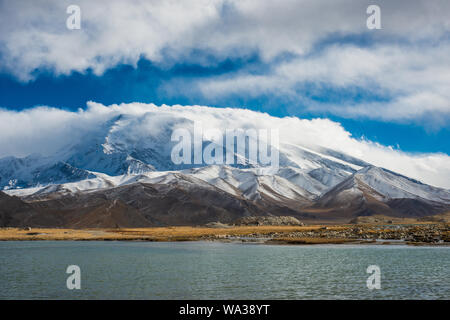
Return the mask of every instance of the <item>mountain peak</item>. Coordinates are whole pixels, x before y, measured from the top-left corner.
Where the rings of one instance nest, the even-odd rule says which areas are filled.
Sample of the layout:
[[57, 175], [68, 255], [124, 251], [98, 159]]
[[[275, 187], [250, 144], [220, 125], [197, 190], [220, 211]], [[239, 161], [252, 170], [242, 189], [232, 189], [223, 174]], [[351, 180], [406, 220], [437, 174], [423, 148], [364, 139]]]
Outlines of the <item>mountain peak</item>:
[[[226, 142], [226, 128], [234, 126], [233, 113], [260, 120], [244, 122], [243, 128], [259, 129], [264, 126], [278, 128], [280, 119], [248, 111], [228, 109], [215, 111], [211, 108], [153, 107], [136, 114], [114, 114], [87, 133], [81, 140], [65, 145], [60, 151], [48, 156], [33, 155], [23, 158], [11, 157], [0, 159], [0, 187], [11, 195], [17, 195], [28, 201], [46, 200], [83, 194], [115, 193], [137, 184], [147, 184], [166, 194], [182, 192], [189, 194], [193, 192], [226, 195], [223, 199], [237, 201], [244, 207], [249, 204], [268, 207], [262, 211], [272, 210], [281, 214], [284, 210], [296, 214], [315, 209], [347, 210], [346, 214], [357, 213], [367, 206], [395, 214], [404, 203], [410, 206], [408, 201], [398, 201], [390, 208], [392, 200], [409, 199], [423, 203], [422, 208], [448, 207], [450, 200], [449, 191], [427, 185], [391, 171], [373, 165], [339, 151], [312, 144], [311, 138], [307, 144], [302, 144], [301, 140], [290, 140], [287, 135], [275, 147], [279, 156], [278, 167], [269, 169], [260, 164], [247, 162], [241, 163], [186, 163], [176, 164], [172, 159], [172, 150], [177, 142], [172, 141], [172, 133], [180, 127], [190, 134], [195, 134], [196, 119], [203, 117], [205, 128], [216, 128], [222, 139]], [[202, 137], [201, 151], [210, 146], [223, 148], [225, 154], [226, 143], [221, 144], [208, 134]], [[243, 151], [232, 151], [233, 156], [244, 158], [251, 153], [247, 142]], [[130, 203], [124, 202], [114, 207], [129, 212], [135, 212], [127, 207]], [[268, 147], [272, 147], [272, 139], [267, 139]], [[191, 195], [198, 201], [202, 201], [198, 195]], [[190, 145], [194, 151], [192, 139]]]

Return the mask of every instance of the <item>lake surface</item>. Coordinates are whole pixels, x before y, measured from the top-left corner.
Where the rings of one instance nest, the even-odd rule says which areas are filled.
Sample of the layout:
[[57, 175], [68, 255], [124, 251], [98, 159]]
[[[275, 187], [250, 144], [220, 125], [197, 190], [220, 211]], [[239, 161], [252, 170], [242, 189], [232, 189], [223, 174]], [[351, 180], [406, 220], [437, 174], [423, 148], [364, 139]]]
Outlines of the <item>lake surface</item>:
[[[15, 242], [0, 242], [0, 299], [450, 299], [450, 247], [412, 247], [400, 245], [337, 245], [293, 246], [244, 244], [209, 242], [181, 242], [163, 243], [141, 242], [19, 241]], [[66, 284], [67, 277], [66, 269], [69, 265], [78, 265], [81, 270], [81, 290], [68, 290]], [[379, 265], [381, 272], [381, 290], [368, 290], [366, 280], [371, 275], [365, 272], [369, 265]]]

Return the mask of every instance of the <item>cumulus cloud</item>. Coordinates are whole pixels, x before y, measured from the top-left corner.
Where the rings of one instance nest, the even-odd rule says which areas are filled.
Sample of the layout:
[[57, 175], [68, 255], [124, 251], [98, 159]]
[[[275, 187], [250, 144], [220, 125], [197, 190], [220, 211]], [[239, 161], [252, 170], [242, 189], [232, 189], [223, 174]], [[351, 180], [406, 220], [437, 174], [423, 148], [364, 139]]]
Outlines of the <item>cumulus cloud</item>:
[[[290, 96], [299, 100], [311, 112], [325, 111], [343, 116], [373, 118], [387, 120], [407, 120], [424, 117], [434, 113], [436, 119], [443, 120], [442, 115], [448, 119], [450, 112], [450, 61], [448, 57], [450, 50], [450, 43], [431, 47], [384, 45], [367, 48], [362, 48], [352, 45], [335, 45], [329, 47], [318, 55], [298, 58], [278, 65], [268, 74], [260, 75], [243, 74], [199, 81], [196, 85], [203, 95], [214, 97], [232, 94], [257, 96], [271, 92], [280, 97]], [[298, 87], [311, 86], [320, 92], [323, 87], [338, 90], [355, 89], [365, 93], [389, 98], [381, 102], [363, 101], [358, 103], [346, 102], [339, 105], [332, 103], [318, 103], [308, 99]]]
[[[135, 103], [107, 106], [89, 101], [87, 109], [72, 112], [51, 108], [41, 107], [18, 112], [0, 110], [0, 157], [11, 156], [23, 156], [33, 153], [51, 155], [63, 148], [84, 140], [88, 135], [102, 128], [105, 122], [120, 115], [129, 116], [134, 119], [139, 119], [127, 134], [126, 138], [128, 142], [144, 143], [155, 134], [155, 130], [161, 130], [175, 119], [185, 119], [193, 121], [200, 121], [205, 128], [225, 129], [246, 128], [278, 129], [280, 134], [280, 143], [300, 145], [319, 150], [322, 147], [333, 149], [363, 160], [377, 166], [383, 167], [435, 186], [450, 188], [450, 157], [445, 154], [411, 154], [367, 140], [354, 138], [339, 123], [324, 119], [305, 120], [294, 117], [277, 118], [264, 113], [260, 113], [244, 109], [218, 108], [195, 106], [172, 106]], [[114, 138], [117, 133], [108, 136]]]
[[[166, 0], [142, 0], [76, 1], [81, 9], [81, 30], [66, 29], [67, 7], [72, 1], [24, 0], [20, 1], [0, 1], [0, 70], [11, 73], [24, 82], [34, 79], [38, 70], [50, 71], [57, 75], [90, 69], [98, 75], [119, 64], [135, 65], [142, 57], [162, 66], [185, 62], [206, 65], [229, 58], [239, 58], [256, 52], [270, 70], [266, 72], [242, 71], [222, 77], [184, 83], [186, 95], [200, 94], [212, 100], [235, 94], [246, 97], [283, 96], [311, 112], [336, 114], [341, 116], [374, 118], [389, 121], [399, 121], [419, 119], [433, 120], [432, 125], [447, 125], [450, 112], [448, 88], [450, 84], [449, 44], [450, 21], [448, 17], [450, 2], [446, 0], [424, 1], [380, 0], [376, 2], [381, 8], [382, 30], [370, 30], [366, 28], [366, 8], [374, 1], [333, 0], [283, 0], [196, 0], [188, 1]], [[304, 87], [310, 85], [322, 95], [326, 95], [326, 91], [320, 91], [323, 87], [335, 90], [357, 90], [380, 97], [382, 101], [337, 102], [313, 101], [304, 92]], [[166, 92], [178, 90], [179, 82], [175, 81], [166, 85]], [[195, 52], [207, 52], [215, 59], [201, 59]], [[292, 59], [279, 58], [288, 56]]]
[[74, 70], [81, 71], [91, 68], [99, 73], [118, 63], [136, 63], [141, 55], [150, 60], [164, 62], [168, 57], [172, 59], [183, 59], [190, 50], [209, 50], [218, 56], [227, 57], [254, 50], [258, 51], [264, 59], [269, 60], [282, 53], [307, 54], [316, 43], [335, 35], [371, 34], [380, 39], [392, 38], [415, 42], [424, 40], [436, 42], [450, 30], [448, 19], [450, 3], [445, 0], [428, 1], [424, 0], [414, 0], [406, 2], [399, 0], [381, 0], [377, 2], [382, 8], [382, 29], [374, 33], [366, 29], [366, 8], [373, 1], [365, 0], [361, 1], [341, 0], [330, 1], [286, 0], [197, 0], [187, 1], [165, 0], [119, 0], [99, 1], [77, 0], [82, 12], [82, 30], [67, 30], [65, 21], [68, 16], [65, 10], [72, 1], [32, 0], [0, 2], [0, 38], [1, 66], [22, 79], [30, 79], [35, 68], [48, 68], [58, 74], [65, 74]]

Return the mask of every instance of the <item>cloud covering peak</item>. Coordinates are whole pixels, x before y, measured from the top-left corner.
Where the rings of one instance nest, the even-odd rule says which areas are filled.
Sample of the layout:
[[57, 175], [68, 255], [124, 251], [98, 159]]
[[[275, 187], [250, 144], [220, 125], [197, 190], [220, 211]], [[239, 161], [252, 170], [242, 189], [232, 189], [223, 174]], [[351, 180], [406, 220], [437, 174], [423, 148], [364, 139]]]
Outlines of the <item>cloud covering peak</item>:
[[[99, 128], [103, 128], [105, 123], [121, 115], [134, 121], [127, 133], [128, 140], [137, 143], [149, 143], [148, 137], [153, 136], [155, 131], [161, 130], [179, 119], [201, 122], [205, 128], [213, 128], [221, 130], [243, 128], [278, 129], [280, 144], [304, 146], [312, 150], [326, 148], [352, 156], [377, 166], [383, 167], [438, 187], [450, 188], [450, 157], [445, 154], [410, 154], [366, 140], [353, 138], [339, 123], [324, 119], [307, 120], [294, 117], [280, 118], [244, 109], [218, 108], [199, 106], [158, 106], [151, 104], [133, 103], [107, 106], [89, 101], [86, 111], [81, 109], [75, 112], [45, 107], [39, 107], [18, 112], [0, 109], [0, 157], [15, 156], [22, 157], [35, 153], [46, 155], [54, 154], [62, 149], [81, 142], [88, 136], [99, 133]], [[106, 135], [104, 143], [108, 143], [107, 138], [115, 137], [112, 133]]]

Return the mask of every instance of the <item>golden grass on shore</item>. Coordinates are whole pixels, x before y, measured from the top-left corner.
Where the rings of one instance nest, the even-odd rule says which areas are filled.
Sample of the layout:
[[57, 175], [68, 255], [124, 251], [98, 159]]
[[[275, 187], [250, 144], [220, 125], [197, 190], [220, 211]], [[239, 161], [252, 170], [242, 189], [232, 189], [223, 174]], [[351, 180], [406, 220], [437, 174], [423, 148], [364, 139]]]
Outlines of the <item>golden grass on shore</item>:
[[17, 228], [0, 228], [0, 241], [27, 240], [63, 240], [110, 241], [114, 240], [127, 241], [196, 241], [200, 240], [243, 241], [254, 241], [275, 244], [333, 244], [362, 242], [367, 243], [377, 239], [389, 239], [385, 237], [394, 239], [405, 238], [414, 238], [416, 242], [435, 242], [440, 241], [449, 242], [450, 232], [446, 224], [433, 225], [426, 222], [419, 224], [411, 225], [407, 224], [407, 229], [400, 229], [389, 226], [382, 226], [378, 224], [342, 225], [279, 226], [248, 226], [216, 227], [193, 227], [187, 226], [146, 228], [86, 229], [33, 228], [29, 230]]
[[[197, 238], [202, 238], [210, 236], [219, 236], [223, 235], [236, 236], [244, 236], [253, 234], [268, 235], [275, 233], [287, 233], [299, 231], [307, 231], [321, 228], [321, 226], [238, 226], [226, 228], [218, 228], [196, 227], [181, 226], [179, 227], [170, 227], [127, 229], [122, 229], [115, 231], [123, 235], [144, 236], [148, 236], [155, 239], [175, 239], [180, 237]], [[343, 227], [334, 227], [338, 229]]]
[[21, 240], [121, 240], [118, 238], [123, 238], [123, 240], [128, 240], [128, 237], [99, 229], [95, 230], [60, 229], [50, 228], [34, 228], [30, 231], [17, 228], [2, 228], [0, 231], [0, 240], [6, 241]]
[[[0, 228], [0, 241], [13, 240], [135, 240], [158, 241], [194, 241], [210, 237], [231, 236], [242, 236], [256, 234], [264, 236], [276, 233], [286, 233], [300, 231], [307, 231], [321, 228], [323, 226], [243, 226], [227, 228], [215, 228], [197, 227], [181, 226], [179, 227], [134, 228], [112, 229], [68, 229], [46, 228], [34, 228], [29, 231], [18, 228]], [[346, 228], [342, 226], [328, 227], [336, 230]]]

